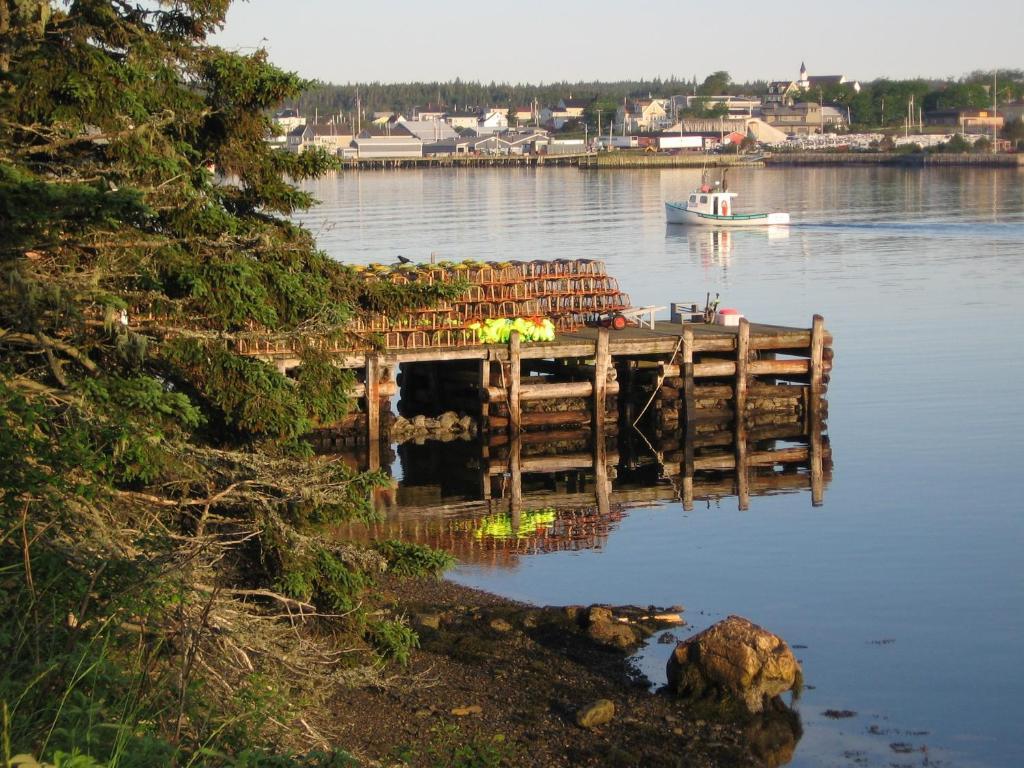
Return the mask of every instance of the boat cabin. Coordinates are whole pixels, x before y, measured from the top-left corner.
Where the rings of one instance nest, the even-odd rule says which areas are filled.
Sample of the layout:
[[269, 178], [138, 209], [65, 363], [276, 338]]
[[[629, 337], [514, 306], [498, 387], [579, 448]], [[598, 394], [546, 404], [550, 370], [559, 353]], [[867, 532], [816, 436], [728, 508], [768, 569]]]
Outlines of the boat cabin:
[[734, 214], [732, 198], [737, 197], [736, 193], [724, 191], [718, 184], [714, 185], [704, 184], [698, 189], [691, 193], [686, 202], [686, 209], [699, 213], [717, 216], [729, 216]]

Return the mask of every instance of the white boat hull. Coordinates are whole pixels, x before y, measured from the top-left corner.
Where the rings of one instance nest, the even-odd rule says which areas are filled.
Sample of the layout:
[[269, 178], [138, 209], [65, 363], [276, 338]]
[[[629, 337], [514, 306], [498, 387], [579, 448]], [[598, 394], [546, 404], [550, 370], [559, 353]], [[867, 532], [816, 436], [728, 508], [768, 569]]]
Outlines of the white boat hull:
[[788, 225], [790, 221], [790, 213], [763, 213], [728, 215], [724, 216], [698, 212], [694, 210], [688, 209], [685, 202], [665, 202], [667, 223], [682, 225], [704, 227], [723, 227], [732, 228]]

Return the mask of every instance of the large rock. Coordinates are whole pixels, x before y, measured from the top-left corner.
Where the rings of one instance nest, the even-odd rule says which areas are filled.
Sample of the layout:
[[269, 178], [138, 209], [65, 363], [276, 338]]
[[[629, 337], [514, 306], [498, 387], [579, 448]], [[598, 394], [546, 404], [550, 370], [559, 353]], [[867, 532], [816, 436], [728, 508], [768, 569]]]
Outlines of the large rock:
[[667, 673], [669, 688], [682, 696], [727, 695], [743, 703], [751, 713], [762, 712], [766, 702], [786, 691], [799, 688], [802, 681], [800, 666], [787, 644], [777, 636], [739, 616], [732, 616], [678, 644], [668, 662]]
[[635, 631], [628, 625], [611, 620], [594, 622], [587, 627], [587, 635], [596, 642], [620, 650], [628, 650], [638, 643], [639, 639]]
[[615, 712], [615, 707], [613, 702], [607, 699], [600, 699], [593, 703], [581, 708], [576, 714], [576, 718], [577, 724], [584, 728], [592, 729], [608, 723], [614, 718]]
[[628, 623], [617, 620], [609, 606], [591, 605], [584, 614], [587, 635], [594, 641], [607, 646], [621, 650], [628, 650], [639, 642], [638, 634]]

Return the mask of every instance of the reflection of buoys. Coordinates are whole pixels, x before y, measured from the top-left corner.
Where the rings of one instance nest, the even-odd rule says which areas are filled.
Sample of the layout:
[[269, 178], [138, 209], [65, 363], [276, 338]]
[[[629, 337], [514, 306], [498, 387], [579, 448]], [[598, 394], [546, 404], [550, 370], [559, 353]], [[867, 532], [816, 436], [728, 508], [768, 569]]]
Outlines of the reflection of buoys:
[[511, 514], [499, 514], [487, 516], [481, 519], [479, 526], [473, 534], [476, 539], [490, 538], [501, 539], [509, 539], [514, 538], [523, 539], [542, 534], [547, 529], [554, 525], [557, 519], [557, 515], [553, 507], [534, 510], [528, 510], [521, 513], [521, 519], [517, 529], [513, 528]]

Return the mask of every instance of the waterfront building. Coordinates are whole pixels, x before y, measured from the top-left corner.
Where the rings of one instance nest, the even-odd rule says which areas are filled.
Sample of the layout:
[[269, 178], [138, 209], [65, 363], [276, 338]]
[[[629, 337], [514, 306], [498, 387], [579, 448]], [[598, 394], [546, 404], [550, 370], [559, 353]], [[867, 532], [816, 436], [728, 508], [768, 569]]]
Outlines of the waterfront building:
[[571, 95], [569, 99], [560, 99], [558, 106], [560, 111], [565, 115], [567, 119], [583, 119], [586, 108], [592, 103], [593, 99], [581, 98], [572, 98]]
[[537, 123], [539, 120], [539, 112], [533, 104], [528, 106], [518, 106], [513, 109], [513, 116], [516, 120], [517, 126], [521, 126], [532, 123]]
[[354, 136], [350, 126], [345, 125], [334, 117], [327, 121], [319, 123], [307, 123], [296, 128], [288, 133], [286, 146], [290, 152], [301, 153], [317, 146], [333, 155], [337, 155], [350, 146]]
[[426, 143], [434, 143], [448, 139], [458, 137], [458, 133], [450, 123], [440, 119], [432, 119], [408, 120], [400, 116], [393, 125], [392, 133], [395, 133], [394, 126], [401, 126], [411, 135]]
[[280, 127], [281, 131], [279, 135], [286, 135], [296, 128], [304, 125], [306, 121], [298, 112], [295, 108], [284, 108], [274, 112], [273, 121]]
[[669, 99], [654, 97], [626, 102], [617, 109], [615, 119], [615, 131], [622, 133], [648, 132], [667, 128], [672, 122], [669, 116], [670, 103]]
[[545, 151], [550, 141], [547, 132], [540, 130], [528, 130], [524, 131], [505, 133], [504, 138], [508, 145], [509, 154], [535, 154]]
[[440, 156], [453, 156], [470, 154], [479, 138], [475, 136], [458, 136], [431, 142], [424, 142], [422, 150], [425, 157]]
[[766, 107], [772, 105], [791, 105], [801, 90], [795, 81], [789, 80], [784, 81], [773, 81], [768, 84], [767, 91], [762, 100], [762, 105]]
[[445, 121], [454, 129], [474, 129], [478, 128], [480, 116], [478, 111], [474, 110], [465, 110], [461, 111], [453, 111], [446, 114]]
[[417, 158], [423, 156], [423, 142], [419, 139], [404, 131], [398, 133], [384, 134], [364, 129], [352, 142], [356, 150], [356, 156], [360, 159], [388, 159]]
[[779, 104], [765, 105], [762, 110], [763, 119], [770, 125], [788, 134], [803, 135], [822, 133], [827, 129], [841, 129], [846, 127], [846, 112], [830, 105], [822, 105], [816, 102], [808, 101], [789, 105]]
[[935, 110], [924, 114], [924, 121], [926, 125], [959, 128], [959, 132], [965, 134], [983, 134], [990, 135], [994, 130], [998, 131], [1004, 128], [1006, 107], [1002, 107], [1001, 114], [991, 110], [961, 109]]
[[423, 107], [417, 106], [413, 108], [412, 119], [418, 121], [443, 120], [447, 111], [443, 106], [431, 104]]
[[711, 109], [723, 105], [728, 111], [728, 116], [732, 118], [746, 118], [753, 117], [760, 109], [762, 104], [761, 99], [755, 97], [727, 95], [710, 96], [686, 95], [682, 103], [687, 110], [704, 109]]
[[509, 127], [507, 116], [507, 110], [494, 109], [486, 113], [480, 120], [476, 131], [481, 134], [506, 131]]

